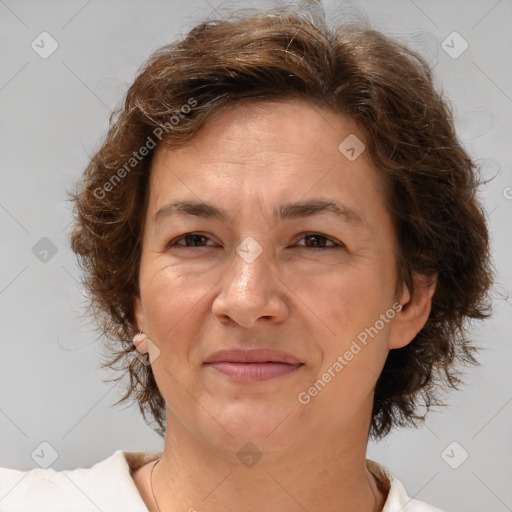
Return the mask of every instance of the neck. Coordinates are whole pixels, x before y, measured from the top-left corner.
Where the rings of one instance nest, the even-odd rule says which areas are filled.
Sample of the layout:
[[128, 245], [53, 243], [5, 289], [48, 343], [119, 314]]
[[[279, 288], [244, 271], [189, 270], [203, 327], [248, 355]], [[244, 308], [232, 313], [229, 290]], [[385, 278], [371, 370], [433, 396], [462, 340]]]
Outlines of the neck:
[[167, 422], [167, 435], [161, 460], [155, 469], [153, 477], [154, 492], [161, 512], [206, 510], [213, 512], [242, 509], [248, 512], [259, 512], [269, 510], [341, 512], [357, 510], [361, 512], [373, 512], [382, 508], [384, 498], [376, 488], [373, 478], [366, 468], [367, 428], [357, 429], [352, 428], [350, 432], [339, 431], [331, 436], [319, 436], [291, 449], [282, 452], [262, 449], [261, 459], [252, 466], [250, 458], [247, 466], [240, 461], [236, 450], [222, 449], [194, 436], [168, 413]]

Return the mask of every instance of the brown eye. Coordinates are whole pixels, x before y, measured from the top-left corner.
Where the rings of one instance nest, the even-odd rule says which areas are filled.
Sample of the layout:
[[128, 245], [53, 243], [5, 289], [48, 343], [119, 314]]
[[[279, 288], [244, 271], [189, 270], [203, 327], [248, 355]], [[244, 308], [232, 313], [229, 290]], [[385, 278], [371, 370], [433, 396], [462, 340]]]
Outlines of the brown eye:
[[[170, 246], [174, 246], [179, 245], [177, 246], [194, 247], [201, 247], [206, 246], [202, 242], [210, 239], [206, 236], [199, 233], [189, 233], [180, 237], [171, 243]], [[184, 244], [180, 243], [180, 241], [184, 241]]]
[[[319, 249], [328, 249], [332, 248], [341, 247], [341, 244], [338, 243], [326, 236], [318, 233], [307, 233], [302, 236], [301, 240], [305, 240], [306, 242], [304, 245], [305, 247]], [[325, 245], [329, 243], [332, 245]], [[297, 245], [302, 245], [301, 243]]]

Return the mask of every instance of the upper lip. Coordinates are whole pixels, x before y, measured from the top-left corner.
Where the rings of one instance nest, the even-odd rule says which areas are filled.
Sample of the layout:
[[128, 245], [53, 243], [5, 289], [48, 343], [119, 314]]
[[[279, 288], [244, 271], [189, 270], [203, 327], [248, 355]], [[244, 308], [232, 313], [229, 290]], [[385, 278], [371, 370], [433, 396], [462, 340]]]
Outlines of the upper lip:
[[209, 356], [205, 363], [216, 363], [220, 362], [239, 363], [258, 363], [271, 362], [293, 364], [303, 364], [298, 359], [287, 353], [279, 350], [267, 349], [252, 349], [248, 350], [236, 349], [224, 349], [226, 350], [221, 350]]

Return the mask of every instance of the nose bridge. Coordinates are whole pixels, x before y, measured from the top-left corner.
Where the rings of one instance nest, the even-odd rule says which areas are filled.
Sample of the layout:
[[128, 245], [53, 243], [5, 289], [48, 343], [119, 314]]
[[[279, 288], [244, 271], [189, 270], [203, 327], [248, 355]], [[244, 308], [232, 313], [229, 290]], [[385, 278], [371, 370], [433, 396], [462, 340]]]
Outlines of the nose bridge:
[[246, 236], [238, 246], [237, 246], [231, 268], [225, 278], [227, 286], [232, 287], [241, 299], [243, 296], [252, 295], [252, 299], [248, 297], [251, 300], [255, 301], [255, 295], [261, 296], [265, 294], [265, 290], [268, 286], [269, 262], [268, 254], [271, 249], [266, 248], [252, 236]]
[[234, 227], [242, 237], [240, 242], [236, 248], [230, 273], [238, 292], [249, 292], [259, 284], [264, 286], [265, 276], [269, 272], [270, 254], [271, 250], [269, 230], [270, 226], [268, 216], [264, 207], [264, 202], [261, 196], [251, 187], [252, 193], [245, 193], [249, 188], [248, 183], [244, 183], [242, 195], [243, 201]]
[[233, 262], [221, 281], [221, 289], [218, 296], [214, 302], [213, 309], [215, 314], [230, 317], [238, 323], [248, 327], [261, 317], [282, 319], [285, 313], [286, 307], [279, 292], [278, 281], [270, 269], [270, 250], [267, 245], [265, 248], [253, 236], [246, 236], [238, 246], [234, 255]]

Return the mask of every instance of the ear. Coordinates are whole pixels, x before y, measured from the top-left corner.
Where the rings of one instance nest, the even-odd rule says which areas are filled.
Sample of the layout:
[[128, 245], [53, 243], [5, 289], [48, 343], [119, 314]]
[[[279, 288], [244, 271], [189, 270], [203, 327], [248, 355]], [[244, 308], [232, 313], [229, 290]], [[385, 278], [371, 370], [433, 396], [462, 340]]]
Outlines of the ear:
[[138, 351], [141, 353], [145, 353], [148, 352], [147, 341], [147, 336], [143, 335], [137, 335], [141, 331], [146, 332], [145, 318], [143, 306], [140, 297], [136, 297], [134, 304], [134, 314], [135, 318], [134, 333], [134, 342]]
[[133, 327], [135, 332], [133, 333], [135, 334], [141, 330], [146, 332], [145, 317], [144, 310], [141, 298], [137, 296], [134, 302], [134, 310], [135, 324]]
[[437, 275], [431, 276], [413, 274], [413, 290], [412, 295], [408, 288], [405, 289], [400, 300], [402, 307], [397, 313], [391, 325], [390, 334], [388, 341], [388, 348], [393, 349], [402, 348], [412, 341], [416, 335], [423, 327], [427, 321], [431, 310], [432, 298], [435, 291], [437, 280]]

